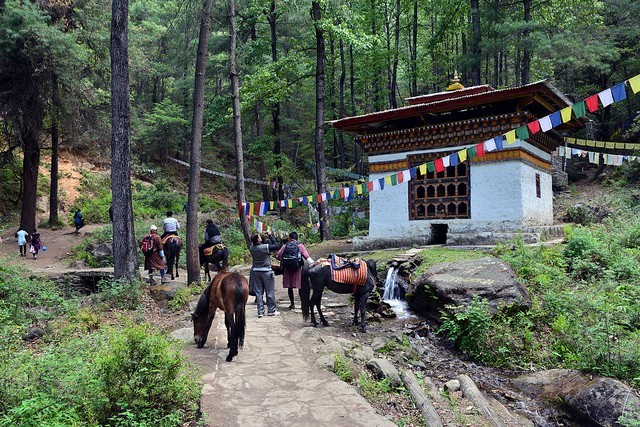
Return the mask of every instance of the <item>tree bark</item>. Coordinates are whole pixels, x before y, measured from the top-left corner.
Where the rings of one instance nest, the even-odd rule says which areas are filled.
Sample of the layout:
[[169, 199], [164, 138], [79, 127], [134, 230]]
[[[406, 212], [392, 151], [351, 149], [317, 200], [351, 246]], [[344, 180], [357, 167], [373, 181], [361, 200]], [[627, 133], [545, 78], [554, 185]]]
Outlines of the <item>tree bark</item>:
[[[231, 87], [233, 116], [234, 138], [234, 142], [236, 154], [237, 197], [238, 206], [246, 201], [244, 182], [244, 166], [241, 121], [241, 109], [239, 95], [239, 83], [238, 74], [236, 68], [236, 52], [237, 34], [235, 20], [235, 0], [229, 0], [229, 29], [230, 35], [229, 58], [229, 66]], [[249, 223], [243, 209], [240, 209], [240, 224], [245, 240], [247, 247], [251, 247]]]
[[411, 73], [410, 80], [410, 96], [416, 96], [418, 92], [417, 85], [417, 59], [418, 55], [417, 53], [418, 41], [417, 43], [418, 35], [418, 0], [413, 0], [413, 9], [412, 24], [411, 33], [410, 56], [411, 54], [410, 63], [410, 67]]
[[111, 50], [112, 98], [112, 125], [111, 146], [112, 168], [111, 172], [113, 209], [113, 237], [114, 275], [115, 279], [125, 279], [132, 282], [138, 275], [132, 205], [132, 199], [130, 175], [130, 126], [128, 48], [128, 0], [112, 0], [111, 36], [110, 45]]
[[[281, 166], [280, 156], [282, 151], [281, 146], [280, 115], [281, 106], [279, 101], [274, 106], [272, 113], [274, 140], [273, 152], [275, 156], [275, 165], [278, 170], [280, 170]], [[276, 32], [277, 15], [275, 12], [275, 0], [271, 0], [270, 5], [270, 12], [268, 18], [270, 31], [271, 53], [273, 63], [277, 63], [277, 30]], [[280, 174], [277, 178], [277, 199], [281, 200], [284, 199], [283, 178]]]
[[57, 73], [52, 73], [52, 102], [53, 106], [51, 114], [51, 160], [50, 183], [49, 206], [49, 226], [53, 227], [59, 223], [58, 210], [59, 167], [58, 163], [59, 159], [59, 122], [60, 103], [58, 81]]
[[[326, 192], [326, 177], [325, 164], [324, 141], [324, 100], [325, 96], [324, 87], [324, 72], [325, 50], [324, 32], [321, 25], [321, 14], [320, 3], [314, 0], [312, 3], [312, 8], [311, 12], [314, 23], [316, 38], [316, 110], [315, 143], [316, 177], [317, 193], [322, 194]], [[323, 201], [319, 203], [319, 215], [321, 223], [320, 230], [321, 241], [330, 239], [330, 231], [327, 213], [327, 202]]]
[[531, 0], [523, 0], [524, 15], [525, 27], [523, 31], [522, 38], [523, 47], [522, 56], [522, 64], [521, 71], [522, 75], [521, 80], [521, 84], [524, 85], [528, 84], [530, 81], [530, 72], [531, 52], [530, 41], [529, 39], [530, 35], [530, 31], [529, 26], [531, 19]]
[[[339, 91], [339, 106], [338, 117], [343, 119], [346, 115], [345, 102], [344, 98], [345, 94], [346, 71], [343, 40], [341, 38], [339, 42], [340, 64]], [[338, 143], [341, 169], [346, 167], [344, 135], [343, 130], [337, 130]]]
[[22, 135], [24, 149], [22, 178], [23, 182], [23, 188], [21, 214], [21, 228], [31, 234], [36, 228], [37, 183], [40, 158], [40, 149], [39, 132], [35, 129], [30, 127], [21, 131]]
[[472, 85], [480, 85], [481, 80], [480, 73], [481, 66], [480, 62], [481, 54], [480, 44], [481, 40], [480, 15], [479, 4], [479, 0], [471, 0], [472, 35], [471, 45], [472, 67], [471, 71]]
[[200, 280], [200, 268], [198, 244], [198, 211], [200, 184], [200, 174], [202, 150], [202, 140], [205, 84], [206, 66], [213, 0], [204, 0], [196, 61], [193, 105], [192, 138], [190, 157], [189, 188], [187, 212], [187, 230], [186, 243], [187, 265], [187, 281], [189, 285]]

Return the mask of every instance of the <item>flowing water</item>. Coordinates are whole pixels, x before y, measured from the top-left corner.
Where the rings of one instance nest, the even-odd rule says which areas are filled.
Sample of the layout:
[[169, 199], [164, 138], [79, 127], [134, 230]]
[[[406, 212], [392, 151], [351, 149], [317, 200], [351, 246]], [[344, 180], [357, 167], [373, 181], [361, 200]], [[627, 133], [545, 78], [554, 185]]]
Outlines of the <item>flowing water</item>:
[[413, 314], [410, 312], [406, 301], [401, 298], [400, 286], [398, 282], [399, 279], [397, 273], [397, 269], [394, 267], [390, 267], [387, 273], [384, 286], [383, 300], [388, 303], [399, 318], [406, 318], [413, 317]]

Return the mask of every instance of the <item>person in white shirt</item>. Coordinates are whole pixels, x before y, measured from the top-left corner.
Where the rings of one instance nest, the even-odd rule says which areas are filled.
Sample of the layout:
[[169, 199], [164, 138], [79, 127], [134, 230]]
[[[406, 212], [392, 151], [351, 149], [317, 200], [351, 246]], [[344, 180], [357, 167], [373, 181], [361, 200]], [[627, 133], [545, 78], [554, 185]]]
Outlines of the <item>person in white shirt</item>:
[[29, 234], [21, 228], [20, 230], [16, 232], [15, 236], [18, 240], [18, 243], [21, 257], [26, 257], [27, 251], [27, 239], [29, 236]]
[[163, 224], [163, 229], [164, 231], [161, 237], [163, 238], [170, 234], [178, 235], [177, 231], [180, 227], [180, 223], [176, 219], [172, 217], [173, 213], [172, 211], [167, 211], [167, 218], [164, 219]]

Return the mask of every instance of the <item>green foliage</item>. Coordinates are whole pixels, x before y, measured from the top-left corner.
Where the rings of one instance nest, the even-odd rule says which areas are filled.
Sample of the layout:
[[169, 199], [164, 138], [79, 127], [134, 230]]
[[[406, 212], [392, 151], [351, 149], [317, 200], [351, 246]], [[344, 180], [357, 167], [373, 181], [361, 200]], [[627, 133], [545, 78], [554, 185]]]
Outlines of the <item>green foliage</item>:
[[354, 382], [358, 377], [359, 379], [358, 369], [351, 363], [349, 359], [345, 357], [338, 354], [334, 354], [334, 360], [333, 371], [339, 379], [345, 382], [350, 384]]
[[141, 283], [136, 281], [129, 281], [125, 279], [120, 279], [116, 280], [101, 280], [98, 284], [99, 293], [94, 295], [96, 302], [104, 304], [108, 307], [129, 310], [133, 310], [137, 308], [142, 297]]
[[134, 326], [121, 330], [110, 330], [107, 335], [108, 343], [99, 352], [97, 358], [97, 370], [105, 398], [102, 407], [104, 421], [108, 420], [113, 425], [149, 425], [174, 426], [186, 417], [193, 417], [197, 410], [196, 400], [199, 395], [199, 386], [194, 379], [194, 372], [184, 364], [184, 357], [180, 355], [179, 348], [172, 346], [164, 336], [154, 334], [147, 326]]
[[168, 306], [169, 310], [173, 311], [177, 311], [183, 308], [188, 305], [192, 292], [192, 288], [184, 287], [178, 289], [174, 294], [171, 300], [169, 301]]
[[386, 378], [379, 380], [370, 377], [370, 375], [366, 372], [361, 372], [357, 380], [357, 385], [360, 390], [365, 398], [370, 399], [383, 395], [385, 395], [393, 391], [390, 379]]
[[418, 255], [422, 261], [416, 270], [415, 275], [417, 277], [430, 267], [438, 263], [447, 262], [455, 262], [463, 260], [470, 260], [479, 259], [487, 256], [487, 254], [481, 251], [476, 251], [458, 250], [438, 247], [434, 247], [424, 251], [421, 251]]
[[492, 355], [489, 346], [489, 332], [492, 323], [487, 300], [479, 297], [474, 297], [468, 307], [461, 306], [447, 305], [441, 313], [443, 322], [438, 332], [444, 334], [447, 338], [456, 343], [459, 348], [478, 360], [485, 362], [490, 361]]

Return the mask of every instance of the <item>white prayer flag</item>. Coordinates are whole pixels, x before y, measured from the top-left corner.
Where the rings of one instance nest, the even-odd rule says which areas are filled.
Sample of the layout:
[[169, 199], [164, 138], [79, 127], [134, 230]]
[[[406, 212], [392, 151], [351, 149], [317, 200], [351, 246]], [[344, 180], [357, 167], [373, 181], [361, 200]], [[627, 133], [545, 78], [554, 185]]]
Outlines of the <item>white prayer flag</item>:
[[550, 117], [551, 116], [545, 116], [539, 120], [541, 130], [544, 132], [546, 132], [553, 128], [552, 123]]
[[598, 98], [599, 96], [600, 100], [604, 107], [606, 107], [614, 102], [611, 90], [610, 88], [598, 93]]

